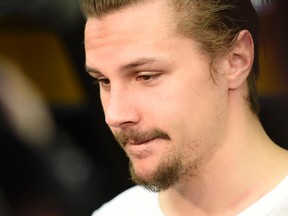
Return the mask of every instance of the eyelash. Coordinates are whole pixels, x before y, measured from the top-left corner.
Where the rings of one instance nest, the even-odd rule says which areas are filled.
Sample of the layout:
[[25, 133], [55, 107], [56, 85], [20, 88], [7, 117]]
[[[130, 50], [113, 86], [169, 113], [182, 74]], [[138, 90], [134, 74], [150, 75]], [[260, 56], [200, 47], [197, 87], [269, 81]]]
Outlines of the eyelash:
[[[138, 76], [137, 74], [136, 80], [139, 81], [141, 81], [145, 83], [147, 83], [156, 79], [162, 74], [160, 73], [154, 73], [156, 72], [152, 73], [153, 72], [149, 73], [148, 72], [141, 74], [140, 72]], [[109, 87], [110, 83], [110, 80], [106, 78], [98, 77], [100, 78], [95, 78], [93, 82], [94, 85], [99, 85], [103, 87]]]
[[140, 74], [137, 76], [137, 80], [140, 80], [138, 81], [142, 80], [144, 82], [149, 82], [158, 78], [161, 74], [159, 73], [142, 73], [144, 74]]
[[[110, 80], [106, 78], [95, 78], [94, 82], [92, 83], [96, 85], [106, 86], [110, 85]], [[104, 84], [104, 82], [109, 82], [109, 84]]]

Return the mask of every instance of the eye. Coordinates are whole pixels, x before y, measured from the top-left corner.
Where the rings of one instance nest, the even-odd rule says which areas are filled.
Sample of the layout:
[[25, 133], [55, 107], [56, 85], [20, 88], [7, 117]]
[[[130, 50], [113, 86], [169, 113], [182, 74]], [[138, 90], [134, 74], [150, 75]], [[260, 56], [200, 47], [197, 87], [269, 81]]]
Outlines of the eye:
[[97, 82], [98, 82], [100, 86], [105, 87], [109, 87], [110, 85], [110, 80], [106, 78], [97, 78]]
[[152, 81], [158, 78], [161, 75], [158, 71], [157, 73], [153, 72], [144, 72], [146, 73], [141, 73], [137, 76], [137, 80], [139, 81], [148, 82]]
[[93, 83], [94, 85], [98, 85], [103, 88], [111, 87], [110, 86], [110, 80], [104, 77], [93, 77]]

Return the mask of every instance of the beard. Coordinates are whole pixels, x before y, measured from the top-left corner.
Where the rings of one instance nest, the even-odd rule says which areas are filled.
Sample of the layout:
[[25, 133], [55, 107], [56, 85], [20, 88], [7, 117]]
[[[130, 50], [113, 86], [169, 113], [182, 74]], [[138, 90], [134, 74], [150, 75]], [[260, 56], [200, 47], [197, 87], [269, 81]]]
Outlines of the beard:
[[[148, 172], [141, 174], [137, 173], [133, 165], [133, 162], [130, 160], [129, 164], [130, 174], [133, 181], [137, 184], [144, 187], [149, 191], [158, 192], [166, 190], [178, 182], [180, 177], [184, 171], [183, 166], [181, 158], [182, 158], [180, 153], [176, 151], [171, 151], [170, 155], [166, 155], [160, 160], [158, 165], [154, 171]], [[123, 150], [129, 140], [133, 140], [135, 142], [140, 143], [146, 140], [159, 139], [167, 140], [171, 140], [168, 134], [158, 129], [153, 129], [148, 131], [142, 132], [136, 129], [132, 129], [128, 131], [121, 131], [114, 134], [117, 141], [121, 146]]]
[[158, 192], [166, 190], [178, 182], [180, 178], [181, 174], [182, 167], [183, 167], [180, 159], [174, 158], [165, 158], [165, 160], [162, 160], [154, 171], [149, 173], [145, 173], [144, 175], [137, 174], [137, 172], [134, 168], [133, 164], [130, 160], [129, 166], [131, 178], [135, 183], [141, 186], [142, 186], [148, 190], [154, 192]]

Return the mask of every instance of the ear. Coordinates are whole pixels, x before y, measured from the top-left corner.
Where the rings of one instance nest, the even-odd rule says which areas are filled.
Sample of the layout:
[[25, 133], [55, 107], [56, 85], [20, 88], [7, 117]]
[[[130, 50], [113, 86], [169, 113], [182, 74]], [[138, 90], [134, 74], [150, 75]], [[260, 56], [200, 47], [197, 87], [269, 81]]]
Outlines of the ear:
[[253, 64], [254, 58], [254, 45], [252, 37], [249, 31], [245, 30], [243, 30], [238, 35], [233, 47], [229, 53], [229, 66], [228, 81], [228, 85], [229, 89], [236, 89], [243, 84], [246, 80], [249, 74]]

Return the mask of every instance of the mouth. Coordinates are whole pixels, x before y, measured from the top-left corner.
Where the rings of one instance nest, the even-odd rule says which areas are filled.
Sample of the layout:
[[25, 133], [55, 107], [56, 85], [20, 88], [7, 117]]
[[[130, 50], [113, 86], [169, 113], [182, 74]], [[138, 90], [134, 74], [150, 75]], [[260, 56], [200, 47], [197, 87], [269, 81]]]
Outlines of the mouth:
[[144, 146], [150, 144], [156, 140], [170, 140], [170, 138], [168, 134], [160, 130], [156, 129], [149, 130], [142, 132], [138, 130], [134, 129], [135, 130], [132, 129], [128, 131], [121, 131], [117, 133], [114, 134], [115, 137], [118, 143], [123, 147], [128, 146], [126, 145], [133, 146]]
[[147, 144], [152, 141], [158, 138], [153, 137], [155, 138], [152, 138], [144, 140], [136, 140], [138, 141], [133, 140], [129, 140], [126, 144], [127, 146], [127, 144], [134, 145], [143, 145]]
[[135, 160], [142, 160], [148, 158], [153, 155], [158, 150], [156, 150], [158, 145], [158, 148], [160, 143], [161, 145], [161, 139], [156, 137], [157, 138], [153, 138], [142, 140], [129, 140], [123, 147], [125, 151], [130, 159], [131, 160], [135, 162]]

